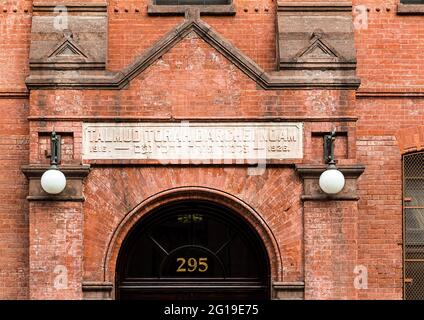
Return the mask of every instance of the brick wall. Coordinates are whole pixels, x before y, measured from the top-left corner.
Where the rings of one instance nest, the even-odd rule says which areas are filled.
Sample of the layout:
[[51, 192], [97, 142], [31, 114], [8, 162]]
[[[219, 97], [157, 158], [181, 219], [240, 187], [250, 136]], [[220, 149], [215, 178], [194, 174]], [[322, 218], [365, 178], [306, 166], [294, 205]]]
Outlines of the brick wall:
[[424, 84], [423, 67], [424, 43], [419, 40], [423, 38], [422, 15], [397, 15], [397, 6], [400, 2], [396, 0], [382, 1], [369, 0], [361, 1], [354, 0], [353, 4], [357, 6], [366, 6], [368, 25], [357, 29], [355, 33], [358, 64], [357, 71], [362, 83], [360, 90], [368, 90], [372, 89], [402, 91], [421, 91]]
[[20, 172], [20, 166], [28, 162], [28, 128], [25, 120], [28, 110], [28, 106], [26, 100], [0, 99], [0, 108], [2, 115], [0, 122], [0, 224], [0, 298], [26, 298], [28, 281], [28, 207], [25, 199], [28, 191], [26, 177]]
[[24, 82], [25, 78], [28, 74], [28, 63], [29, 45], [32, 5], [32, 1], [26, 0], [14, 0], [12, 1], [3, 1], [0, 5], [0, 34], [2, 35], [0, 41], [0, 63], [1, 67], [0, 78], [0, 85], [1, 91], [16, 91], [27, 90]]
[[5, 1], [0, 4], [0, 141], [0, 262], [0, 299], [24, 299], [28, 297], [28, 207], [25, 199], [28, 193], [27, 180], [20, 170], [20, 166], [28, 163], [29, 152], [28, 143], [28, 124], [26, 118], [28, 114], [28, 101], [24, 92], [26, 88], [24, 80], [28, 72], [28, 56], [32, 1]]
[[368, 9], [368, 28], [356, 30], [356, 44], [358, 56], [358, 73], [362, 81], [356, 104], [359, 120], [357, 124], [357, 144], [358, 160], [368, 167], [359, 182], [360, 193], [358, 229], [358, 263], [368, 266], [369, 289], [360, 291], [358, 298], [368, 298], [397, 299], [402, 298], [403, 275], [402, 262], [402, 173], [401, 154], [405, 151], [419, 150], [419, 139], [414, 139], [413, 133], [419, 132], [423, 121], [422, 112], [423, 101], [419, 94], [423, 91], [422, 60], [423, 42], [418, 40], [422, 37], [422, 16], [411, 15], [401, 16], [396, 14], [397, 1], [382, 2], [378, 1], [355, 1], [355, 5], [366, 5]]
[[304, 204], [303, 214], [304, 218], [305, 276], [305, 299], [356, 299], [358, 292], [355, 288], [352, 276], [355, 266], [358, 265], [357, 255], [358, 210], [356, 201], [322, 202], [313, 202], [309, 201]]
[[[108, 239], [122, 216], [151, 194], [176, 186], [200, 185], [224, 190], [237, 196], [260, 212], [276, 234], [284, 264], [283, 277], [285, 281], [306, 281], [306, 298], [402, 298], [402, 226], [401, 153], [424, 148], [422, 136], [424, 80], [422, 16], [401, 16], [396, 14], [397, 1], [355, 1], [354, 6], [367, 6], [367, 25], [356, 27], [355, 36], [358, 62], [357, 73], [363, 82], [356, 95], [351, 91], [325, 90], [264, 90], [196, 35], [190, 34], [138, 76], [124, 90], [33, 90], [29, 101], [25, 95], [24, 79], [28, 73], [28, 56], [32, 1], [8, 2], [0, 7], [0, 220], [0, 298], [81, 298], [79, 280], [102, 281], [102, 264]], [[322, 163], [322, 132], [328, 131], [335, 125], [342, 135], [337, 138], [336, 156], [342, 164], [362, 163], [367, 167], [358, 184], [360, 200], [355, 208], [350, 202], [307, 203], [303, 209], [299, 198], [302, 192], [301, 183], [292, 168], [273, 167], [262, 176], [247, 177], [243, 168], [196, 167], [192, 168], [132, 167], [95, 167], [85, 182], [85, 204], [53, 203], [33, 205], [30, 225], [28, 221], [27, 182], [20, 170], [21, 164], [48, 164], [46, 134], [54, 128], [64, 133], [64, 164], [81, 164], [81, 123], [85, 120], [108, 120], [120, 117], [131, 119], [217, 118], [260, 117], [301, 118], [305, 123], [305, 163]], [[108, 7], [109, 21], [107, 69], [115, 71], [124, 68], [181, 21], [183, 17], [153, 17], [146, 14], [147, 0], [139, 1], [110, 1]], [[208, 24], [266, 71], [276, 70], [275, 31], [276, 2], [268, 0], [258, 1], [235, 0], [237, 14], [232, 17], [202, 17]], [[53, 287], [57, 263], [67, 266], [71, 285], [64, 292]], [[362, 265], [368, 268], [368, 290], [353, 289], [354, 265]], [[44, 266], [43, 260], [31, 260], [33, 273], [29, 273], [29, 256], [42, 251], [45, 260], [58, 260]], [[66, 246], [76, 242], [77, 250], [67, 256]], [[301, 225], [311, 226], [303, 233]], [[61, 231], [67, 231], [67, 238], [62, 238]], [[45, 242], [37, 243], [42, 234]], [[25, 120], [29, 114], [31, 118], [30, 124]], [[81, 251], [85, 261], [82, 269]], [[62, 218], [71, 222], [63, 225]], [[304, 266], [303, 253], [308, 261]], [[46, 288], [37, 286], [47, 282]]]
[[[110, 1], [108, 10], [109, 14], [109, 55], [108, 64], [111, 70], [118, 70], [126, 66], [145, 50], [149, 48], [167, 32], [183, 20], [182, 17], [155, 17], [147, 16], [147, 6], [150, 0], [126, 1]], [[271, 0], [252, 1], [248, 0], [239, 0], [235, 2], [237, 9], [237, 15], [228, 17], [204, 17], [205, 21], [213, 27], [222, 35], [233, 43], [248, 56], [266, 70], [275, 70], [276, 63], [275, 42], [275, 16], [276, 8], [275, 1]]]
[[63, 202], [55, 202], [54, 207], [47, 202], [32, 202], [30, 208], [30, 213], [29, 234], [30, 238], [29, 249], [30, 261], [29, 282], [29, 299], [82, 299], [82, 263], [83, 257], [82, 253], [83, 247], [83, 218], [81, 214], [81, 203]]

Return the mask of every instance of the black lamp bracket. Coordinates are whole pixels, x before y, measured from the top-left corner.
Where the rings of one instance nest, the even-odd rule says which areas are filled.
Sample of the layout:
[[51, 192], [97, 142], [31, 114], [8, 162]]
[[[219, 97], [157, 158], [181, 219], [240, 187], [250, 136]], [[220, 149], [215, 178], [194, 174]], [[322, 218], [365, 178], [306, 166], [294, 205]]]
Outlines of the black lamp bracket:
[[53, 166], [57, 166], [61, 161], [61, 136], [56, 134], [57, 133], [53, 130], [52, 134], [51, 135], [51, 165]]
[[334, 157], [334, 144], [336, 132], [336, 131], [335, 127], [329, 135], [324, 135], [324, 157], [325, 163], [331, 165], [335, 165], [336, 163]]

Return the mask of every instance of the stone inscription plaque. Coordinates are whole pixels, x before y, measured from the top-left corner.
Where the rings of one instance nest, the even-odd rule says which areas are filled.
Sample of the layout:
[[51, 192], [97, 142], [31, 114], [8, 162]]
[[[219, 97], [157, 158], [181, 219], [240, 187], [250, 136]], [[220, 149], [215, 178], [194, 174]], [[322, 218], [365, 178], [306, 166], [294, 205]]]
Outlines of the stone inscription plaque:
[[273, 159], [277, 160], [290, 159], [298, 159], [303, 157], [303, 123], [261, 122], [235, 122], [203, 123], [195, 122], [165, 123], [139, 122], [137, 123], [83, 123], [83, 159], [90, 160], [114, 160], [118, 159], [161, 160], [175, 161], [182, 160], [242, 160]]

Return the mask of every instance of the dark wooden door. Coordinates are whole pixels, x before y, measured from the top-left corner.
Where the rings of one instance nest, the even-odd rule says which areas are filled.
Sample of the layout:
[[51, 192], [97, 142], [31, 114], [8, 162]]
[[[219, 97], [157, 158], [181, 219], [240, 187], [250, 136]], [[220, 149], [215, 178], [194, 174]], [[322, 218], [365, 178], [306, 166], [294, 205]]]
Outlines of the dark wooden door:
[[117, 299], [168, 300], [263, 300], [269, 298], [269, 268], [267, 254], [262, 242], [256, 232], [236, 213], [222, 206], [203, 201], [180, 201], [165, 206], [151, 213], [136, 225], [125, 240], [118, 258], [117, 273]]

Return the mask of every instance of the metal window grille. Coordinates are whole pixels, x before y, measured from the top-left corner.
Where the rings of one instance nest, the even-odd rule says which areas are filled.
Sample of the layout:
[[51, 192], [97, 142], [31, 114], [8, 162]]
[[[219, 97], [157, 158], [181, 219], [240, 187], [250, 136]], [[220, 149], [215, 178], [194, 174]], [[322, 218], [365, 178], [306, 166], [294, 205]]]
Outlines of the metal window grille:
[[400, 2], [403, 4], [424, 4], [424, 0], [401, 0]]
[[231, 4], [231, 0], [154, 0], [155, 5], [224, 5]]
[[403, 159], [403, 202], [404, 248], [404, 298], [408, 300], [424, 300], [424, 153], [414, 153], [416, 154], [405, 155]]

